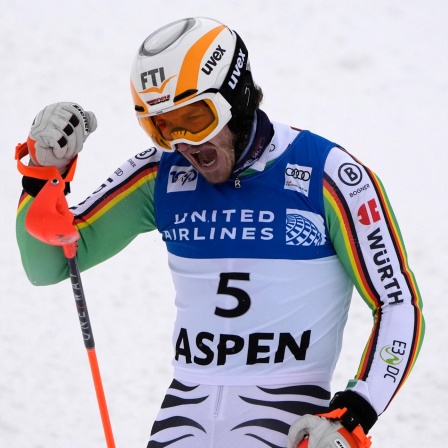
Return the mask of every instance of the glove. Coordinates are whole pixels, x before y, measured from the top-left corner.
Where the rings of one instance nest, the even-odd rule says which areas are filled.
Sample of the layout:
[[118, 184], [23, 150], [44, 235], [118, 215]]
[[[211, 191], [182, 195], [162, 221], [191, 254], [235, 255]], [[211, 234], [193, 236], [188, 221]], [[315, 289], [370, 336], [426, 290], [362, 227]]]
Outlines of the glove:
[[60, 102], [48, 106], [41, 111], [36, 117], [32, 125], [30, 133], [27, 141], [28, 149], [30, 156], [30, 165], [45, 166], [55, 166], [62, 175], [74, 157], [82, 150], [84, 142], [90, 134], [96, 130], [97, 126], [97, 121], [93, 112], [84, 111], [78, 104], [69, 102]]
[[[303, 416], [291, 426], [288, 436], [288, 448], [306, 447], [311, 448], [331, 448], [335, 447], [342, 448], [369, 448], [371, 445], [370, 437], [366, 437], [360, 424], [351, 432], [343, 426], [336, 416], [337, 415], [342, 416], [346, 411], [346, 407], [343, 410], [339, 409], [340, 412], [336, 413], [325, 414], [321, 416], [307, 414]], [[337, 419], [329, 418], [331, 414]]]
[[365, 436], [378, 419], [377, 413], [370, 403], [359, 394], [348, 389], [341, 392], [337, 392], [330, 403], [329, 412], [315, 416], [311, 415], [306, 415], [302, 417], [295, 423], [291, 426], [288, 441], [288, 448], [296, 448], [299, 443], [301, 448], [305, 448], [306, 444], [300, 444], [305, 439], [308, 443], [308, 448], [325, 448], [329, 447], [348, 448], [368, 448], [371, 444], [370, 437]]

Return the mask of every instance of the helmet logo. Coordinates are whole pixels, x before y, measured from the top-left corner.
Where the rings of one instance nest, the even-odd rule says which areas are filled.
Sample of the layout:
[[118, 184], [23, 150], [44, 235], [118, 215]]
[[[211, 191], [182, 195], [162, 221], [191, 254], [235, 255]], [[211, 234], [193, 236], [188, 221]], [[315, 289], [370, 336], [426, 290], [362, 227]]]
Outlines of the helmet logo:
[[160, 87], [150, 87], [145, 90], [138, 92], [141, 93], [159, 93], [161, 94], [164, 90], [169, 81], [175, 77], [175, 75], [174, 75], [169, 78], [163, 81]]
[[232, 75], [228, 83], [229, 87], [233, 90], [237, 85], [238, 82], [241, 75], [241, 70], [239, 69], [243, 68], [246, 56], [247, 55], [243, 52], [241, 48], [239, 50], [239, 54], [233, 70]]
[[170, 100], [170, 95], [164, 95], [164, 96], [150, 100], [146, 101], [146, 102], [149, 106], [153, 106]]
[[159, 85], [158, 80], [156, 75], [159, 74], [160, 82], [162, 84], [165, 79], [164, 69], [165, 68], [161, 67], [145, 72], [141, 73], [140, 78], [141, 76], [141, 81], [143, 90], [145, 90], [149, 81], [148, 77], [150, 77], [152, 84], [153, 87], [157, 87]]
[[206, 75], [210, 75], [213, 70], [216, 66], [218, 61], [220, 61], [223, 55], [226, 51], [225, 49], [222, 49], [220, 45], [218, 45], [212, 55], [207, 61], [204, 67], [200, 68]]

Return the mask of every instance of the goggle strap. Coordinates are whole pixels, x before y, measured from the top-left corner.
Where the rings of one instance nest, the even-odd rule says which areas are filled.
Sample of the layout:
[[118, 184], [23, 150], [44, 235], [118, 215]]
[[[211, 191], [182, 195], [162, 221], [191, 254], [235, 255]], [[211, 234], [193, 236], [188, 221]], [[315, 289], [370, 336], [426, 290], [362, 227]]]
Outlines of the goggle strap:
[[236, 45], [230, 67], [219, 91], [229, 104], [233, 106], [235, 95], [235, 93], [239, 91], [241, 84], [245, 78], [246, 72], [251, 70], [249, 69], [248, 51], [244, 43], [237, 33], [233, 31], [236, 36]]

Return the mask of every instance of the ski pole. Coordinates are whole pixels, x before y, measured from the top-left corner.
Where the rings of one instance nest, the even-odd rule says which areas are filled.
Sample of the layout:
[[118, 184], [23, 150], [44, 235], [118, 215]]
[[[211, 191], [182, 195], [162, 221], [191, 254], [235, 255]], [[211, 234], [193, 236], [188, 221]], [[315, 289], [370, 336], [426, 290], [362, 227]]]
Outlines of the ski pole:
[[65, 255], [67, 260], [72, 288], [76, 304], [80, 324], [85, 346], [87, 352], [98, 403], [105, 436], [106, 442], [108, 448], [114, 448], [115, 445], [105, 395], [103, 387], [98, 363], [96, 355], [95, 344], [87, 306], [76, 256], [77, 247], [75, 243], [70, 243], [62, 246]]
[[[29, 233], [44, 243], [61, 246], [67, 261], [71, 283], [76, 305], [85, 347], [87, 352], [105, 437], [107, 448], [115, 448], [115, 444], [95, 349], [95, 344], [86, 301], [84, 293], [76, 255], [77, 251], [77, 241], [80, 236], [73, 223], [73, 216], [69, 209], [64, 193], [65, 182], [55, 167], [34, 167], [26, 166], [19, 160], [28, 153], [26, 144], [21, 144], [16, 147], [16, 158], [19, 170], [22, 174], [48, 181], [35, 198], [28, 211], [26, 218], [25, 225]], [[69, 168], [69, 174], [65, 181], [72, 180], [76, 164], [76, 157]]]

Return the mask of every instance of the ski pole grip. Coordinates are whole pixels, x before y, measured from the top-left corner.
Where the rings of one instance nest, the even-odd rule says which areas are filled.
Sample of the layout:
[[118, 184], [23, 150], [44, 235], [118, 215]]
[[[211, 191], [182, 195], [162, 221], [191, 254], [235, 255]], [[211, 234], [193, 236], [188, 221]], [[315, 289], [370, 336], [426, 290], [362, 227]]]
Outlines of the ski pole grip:
[[61, 246], [70, 245], [78, 240], [80, 235], [73, 223], [73, 215], [70, 211], [64, 193], [65, 183], [58, 171], [52, 179], [48, 180], [45, 185], [33, 201], [26, 216], [25, 225], [28, 232], [36, 238], [47, 244]]
[[[15, 153], [15, 158], [17, 161], [17, 167], [19, 172], [24, 176], [45, 180], [49, 180], [60, 174], [57, 168], [53, 166], [36, 166], [26, 165], [20, 160], [29, 154], [28, 146], [26, 142], [16, 146]], [[71, 161], [67, 168], [67, 170], [64, 174], [65, 182], [72, 182], [76, 169], [78, 154]]]
[[71, 162], [63, 179], [57, 168], [53, 166], [32, 166], [23, 164], [21, 159], [30, 153], [26, 142], [16, 146], [15, 153], [15, 157], [19, 171], [22, 175], [48, 181], [33, 201], [28, 212], [25, 222], [25, 226], [29, 233], [41, 241], [48, 244], [61, 246], [70, 245], [67, 249], [71, 254], [74, 251], [72, 243], [76, 242], [79, 238], [79, 234], [73, 223], [73, 216], [69, 209], [64, 193], [65, 186], [65, 182], [70, 182], [73, 178], [76, 167], [77, 155]]

